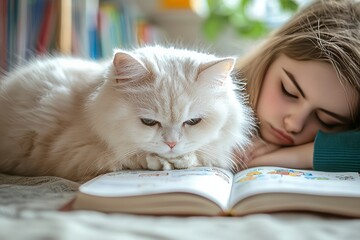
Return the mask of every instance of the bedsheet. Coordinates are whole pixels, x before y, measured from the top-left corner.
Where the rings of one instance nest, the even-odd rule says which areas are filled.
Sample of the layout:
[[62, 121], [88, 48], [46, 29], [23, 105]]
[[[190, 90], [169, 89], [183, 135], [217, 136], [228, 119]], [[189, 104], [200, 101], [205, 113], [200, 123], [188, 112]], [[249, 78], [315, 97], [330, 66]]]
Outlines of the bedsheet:
[[0, 240], [23, 239], [103, 239], [161, 239], [241, 239], [292, 240], [303, 239], [312, 240], [319, 239], [323, 240], [360, 239], [360, 219], [344, 218], [332, 215], [327, 215], [312, 213], [288, 213], [256, 214], [239, 217], [185, 217], [163, 216], [147, 216], [124, 214], [108, 214], [92, 211], [59, 211], [58, 209], [73, 198], [77, 190], [79, 183], [56, 177], [25, 177], [0, 174]]

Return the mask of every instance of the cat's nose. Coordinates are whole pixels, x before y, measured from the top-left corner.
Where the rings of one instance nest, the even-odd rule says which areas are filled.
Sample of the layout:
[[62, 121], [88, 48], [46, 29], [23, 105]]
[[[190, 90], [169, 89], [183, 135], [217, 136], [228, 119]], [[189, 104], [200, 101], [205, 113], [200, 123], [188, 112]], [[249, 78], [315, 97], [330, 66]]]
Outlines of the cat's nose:
[[178, 142], [165, 142], [171, 149], [174, 148], [177, 143]]

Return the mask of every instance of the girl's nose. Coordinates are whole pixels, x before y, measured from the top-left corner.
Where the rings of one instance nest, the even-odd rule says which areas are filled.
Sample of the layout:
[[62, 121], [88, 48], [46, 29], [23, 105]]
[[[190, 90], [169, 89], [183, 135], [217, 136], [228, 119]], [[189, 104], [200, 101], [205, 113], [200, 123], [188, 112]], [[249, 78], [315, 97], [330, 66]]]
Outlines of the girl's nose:
[[296, 134], [301, 133], [305, 126], [307, 118], [307, 114], [303, 112], [297, 111], [297, 112], [290, 114], [284, 117], [284, 124], [285, 130], [289, 133]]

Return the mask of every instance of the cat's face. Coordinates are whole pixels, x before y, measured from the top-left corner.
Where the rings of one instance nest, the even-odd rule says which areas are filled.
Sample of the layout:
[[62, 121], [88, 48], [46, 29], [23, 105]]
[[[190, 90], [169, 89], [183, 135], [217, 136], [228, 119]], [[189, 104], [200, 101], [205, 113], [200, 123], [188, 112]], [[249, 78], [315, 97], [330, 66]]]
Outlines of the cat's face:
[[[183, 89], [177, 84], [178, 87], [162, 86], [154, 87], [149, 88], [148, 92], [142, 94], [146, 102], [140, 101], [133, 99], [132, 104], [134, 108], [134, 112], [132, 116], [133, 122], [132, 121], [133, 131], [138, 131], [138, 138], [134, 140], [142, 150], [155, 153], [166, 158], [179, 156], [196, 150], [216, 137], [227, 116], [227, 108], [222, 106], [225, 103], [218, 99], [217, 102], [213, 101], [217, 96], [210, 94], [204, 94], [204, 91], [196, 91], [198, 87], [195, 80], [193, 83], [193, 89]], [[178, 77], [175, 81], [179, 81]]]
[[[230, 58], [224, 59], [216, 59], [211, 56], [197, 55], [192, 52], [173, 52], [163, 49], [159, 52], [154, 53], [155, 49], [149, 49], [153, 51], [142, 52], [135, 54], [120, 52], [115, 55], [114, 65], [116, 72], [111, 87], [113, 98], [108, 107], [112, 113], [112, 121], [105, 125], [112, 138], [120, 144], [124, 141], [131, 142], [134, 149], [154, 153], [166, 158], [177, 157], [196, 150], [217, 138], [229, 114], [229, 104], [234, 100], [233, 91], [229, 75], [234, 65], [234, 59]], [[186, 56], [186, 54], [195, 54], [192, 56]]]

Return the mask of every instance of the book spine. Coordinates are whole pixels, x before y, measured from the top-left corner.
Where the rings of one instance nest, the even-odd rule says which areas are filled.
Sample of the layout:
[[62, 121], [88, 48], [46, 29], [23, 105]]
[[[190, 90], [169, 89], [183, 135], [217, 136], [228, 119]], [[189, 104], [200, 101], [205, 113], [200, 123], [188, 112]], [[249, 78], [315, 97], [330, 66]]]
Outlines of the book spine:
[[15, 0], [13, 1], [9, 1], [7, 5], [7, 13], [8, 11], [7, 18], [7, 32], [8, 32], [6, 41], [7, 45], [7, 56], [6, 54], [7, 60], [8, 68], [12, 68], [16, 61], [15, 62], [16, 53], [17, 55], [16, 48], [16, 36], [17, 32], [12, 30], [12, 29], [16, 29], [17, 23], [17, 16], [18, 12], [17, 10], [18, 2], [19, 1]]
[[61, 0], [61, 4], [60, 25], [60, 36], [59, 40], [60, 52], [64, 53], [65, 54], [71, 54], [72, 44], [71, 46], [71, 42], [72, 36], [71, 38], [72, 32], [72, 1], [70, 0]]
[[8, 13], [7, 8], [8, 10], [8, 0], [3, 0], [5, 1], [0, 1], [0, 48], [0, 72], [8, 70], [7, 69], [7, 51], [8, 53], [7, 46], [7, 27]]
[[44, 11], [45, 11], [44, 15], [40, 29], [39, 37], [36, 48], [38, 54], [45, 54], [48, 50], [49, 43], [51, 31], [52, 28], [53, 30], [52, 22], [53, 24], [52, 17], [53, 19], [55, 9], [54, 8], [54, 2], [52, 1], [47, 1], [45, 7]]

